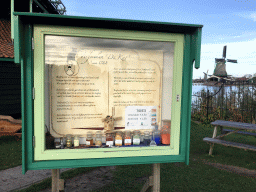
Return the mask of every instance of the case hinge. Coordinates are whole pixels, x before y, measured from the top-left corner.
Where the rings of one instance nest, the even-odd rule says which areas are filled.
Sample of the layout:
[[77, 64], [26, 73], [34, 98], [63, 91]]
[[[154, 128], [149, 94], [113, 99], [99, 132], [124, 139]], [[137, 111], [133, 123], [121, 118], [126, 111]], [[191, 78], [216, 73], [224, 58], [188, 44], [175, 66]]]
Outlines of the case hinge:
[[35, 88], [33, 86], [32, 93], [32, 97], [34, 101], [35, 98]]
[[35, 136], [33, 136], [33, 147], [35, 147]]
[[32, 36], [32, 48], [34, 51], [34, 38]]

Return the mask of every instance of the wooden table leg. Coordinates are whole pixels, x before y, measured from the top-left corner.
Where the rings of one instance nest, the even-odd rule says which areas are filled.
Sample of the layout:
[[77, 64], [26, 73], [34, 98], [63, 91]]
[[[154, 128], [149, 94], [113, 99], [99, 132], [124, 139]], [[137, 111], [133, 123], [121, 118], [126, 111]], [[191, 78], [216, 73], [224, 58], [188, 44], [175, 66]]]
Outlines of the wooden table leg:
[[[212, 138], [215, 138], [217, 134], [217, 126], [215, 126], [214, 129]], [[210, 155], [212, 155], [214, 144], [210, 144], [209, 156]]]

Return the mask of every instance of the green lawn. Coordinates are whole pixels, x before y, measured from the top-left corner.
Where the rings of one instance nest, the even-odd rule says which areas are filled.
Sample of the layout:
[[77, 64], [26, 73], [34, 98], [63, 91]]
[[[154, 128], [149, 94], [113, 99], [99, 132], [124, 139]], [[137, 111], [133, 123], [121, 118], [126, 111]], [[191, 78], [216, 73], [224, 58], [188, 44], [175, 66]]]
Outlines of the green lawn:
[[[195, 158], [204, 159], [211, 162], [215, 162], [223, 164], [232, 165], [242, 167], [249, 169], [256, 169], [256, 155], [254, 151], [246, 151], [241, 149], [230, 147], [226, 147], [222, 145], [215, 144], [213, 150], [213, 156], [208, 156], [209, 150], [209, 145], [203, 141], [203, 137], [212, 137], [213, 131], [213, 126], [205, 126], [191, 122], [191, 138], [190, 157]], [[247, 136], [239, 134], [232, 134], [225, 137], [225, 140], [244, 143], [245, 144], [256, 145], [256, 138], [253, 136]]]
[[22, 163], [22, 145], [21, 140], [16, 138], [12, 136], [4, 136], [0, 137], [0, 149], [1, 147], [0, 154], [0, 170], [2, 170], [10, 168], [21, 165]]
[[[221, 145], [214, 145], [213, 156], [208, 156], [209, 149], [209, 145], [203, 141], [203, 137], [211, 137], [213, 132], [213, 127], [200, 125], [192, 122], [191, 125], [191, 137], [190, 164], [188, 166], [183, 163], [177, 163], [161, 164], [161, 192], [168, 192], [207, 191], [250, 191], [256, 191], [256, 180], [252, 178], [248, 178], [237, 174], [228, 172], [203, 163], [204, 160], [210, 162], [220, 163], [222, 164], [238, 166], [250, 169], [256, 169], [255, 159], [255, 152], [249, 151], [245, 151], [240, 149], [229, 147], [225, 147]], [[140, 191], [145, 182], [145, 179], [152, 174], [152, 165], [134, 165], [132, 166], [118, 166], [116, 172], [114, 172], [114, 178], [113, 183], [101, 189], [97, 190], [97, 192], [101, 192], [124, 191], [129, 192]], [[235, 134], [227, 137], [227, 140], [229, 140], [251, 144], [256, 144], [256, 140], [254, 137]]]
[[[220, 192], [233, 191], [256, 191], [256, 180], [252, 178], [248, 178], [212, 167], [213, 166], [206, 165], [199, 161], [190, 161], [190, 165], [188, 166], [183, 163], [177, 163], [161, 164], [161, 192], [177, 192], [200, 191], [216, 191]], [[100, 192], [123, 192], [121, 191], [130, 192], [139, 192], [142, 188], [145, 182], [145, 180], [152, 172], [152, 165], [135, 165], [131, 166], [118, 166], [116, 172], [114, 172], [114, 176], [113, 183], [103, 188], [95, 191]]]

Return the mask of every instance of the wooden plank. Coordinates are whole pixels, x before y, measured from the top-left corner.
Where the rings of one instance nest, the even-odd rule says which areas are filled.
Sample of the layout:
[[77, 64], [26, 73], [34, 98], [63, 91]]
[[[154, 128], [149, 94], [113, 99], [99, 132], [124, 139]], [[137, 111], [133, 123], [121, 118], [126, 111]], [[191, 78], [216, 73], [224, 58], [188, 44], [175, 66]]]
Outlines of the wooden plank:
[[226, 121], [220, 120], [218, 120], [211, 123], [211, 125], [217, 126], [230, 127], [242, 129], [247, 130], [254, 130], [255, 132], [256, 128], [256, 124], [245, 123], [237, 122]]
[[206, 138], [203, 139], [203, 141], [210, 143], [221, 144], [221, 145], [234, 147], [246, 150], [249, 150], [256, 151], [256, 146], [245, 144], [239, 143], [228, 141], [218, 139], [206, 137]]
[[[239, 131], [236, 133], [240, 134], [254, 136], [256, 136], [256, 133], [248, 132], [243, 131]], [[223, 129], [223, 133], [232, 132], [235, 130], [227, 129]]]
[[[217, 134], [217, 130], [218, 126], [215, 126], [214, 129], [212, 138], [215, 138]], [[209, 156], [210, 155], [212, 155], [214, 144], [210, 144]]]
[[216, 137], [217, 139], [221, 138], [225, 136], [229, 136], [228, 135], [236, 133], [240, 131], [242, 129], [237, 129], [239, 130], [234, 130], [230, 132], [223, 134], [220, 135]]
[[151, 187], [150, 183], [150, 179], [147, 179], [143, 187], [140, 192], [145, 192]]

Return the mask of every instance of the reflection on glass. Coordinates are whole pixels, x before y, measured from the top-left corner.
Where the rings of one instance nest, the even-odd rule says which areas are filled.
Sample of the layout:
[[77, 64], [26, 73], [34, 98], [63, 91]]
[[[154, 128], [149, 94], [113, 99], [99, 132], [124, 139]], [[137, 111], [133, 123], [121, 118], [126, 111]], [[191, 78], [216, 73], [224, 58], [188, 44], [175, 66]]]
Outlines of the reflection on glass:
[[[120, 147], [125, 147], [137, 145], [148, 146], [141, 141], [151, 137], [148, 133], [153, 131], [156, 125], [163, 127], [162, 123], [162, 119], [171, 120], [171, 107], [174, 43], [166, 42], [125, 40], [61, 36], [45, 35], [45, 122], [47, 127], [50, 127], [50, 133], [55, 139], [65, 137], [66, 139], [64, 145], [68, 148], [83, 148], [115, 146]], [[165, 145], [170, 145], [170, 131], [161, 130], [161, 137], [162, 141], [157, 143], [158, 146]], [[160, 133], [154, 132], [155, 137], [159, 138]], [[134, 134], [128, 135], [126, 131], [130, 131]], [[121, 135], [122, 139], [113, 139]], [[137, 135], [135, 130], [138, 130], [141, 134]], [[106, 142], [103, 138], [106, 133]], [[112, 135], [113, 141], [110, 140]]]

